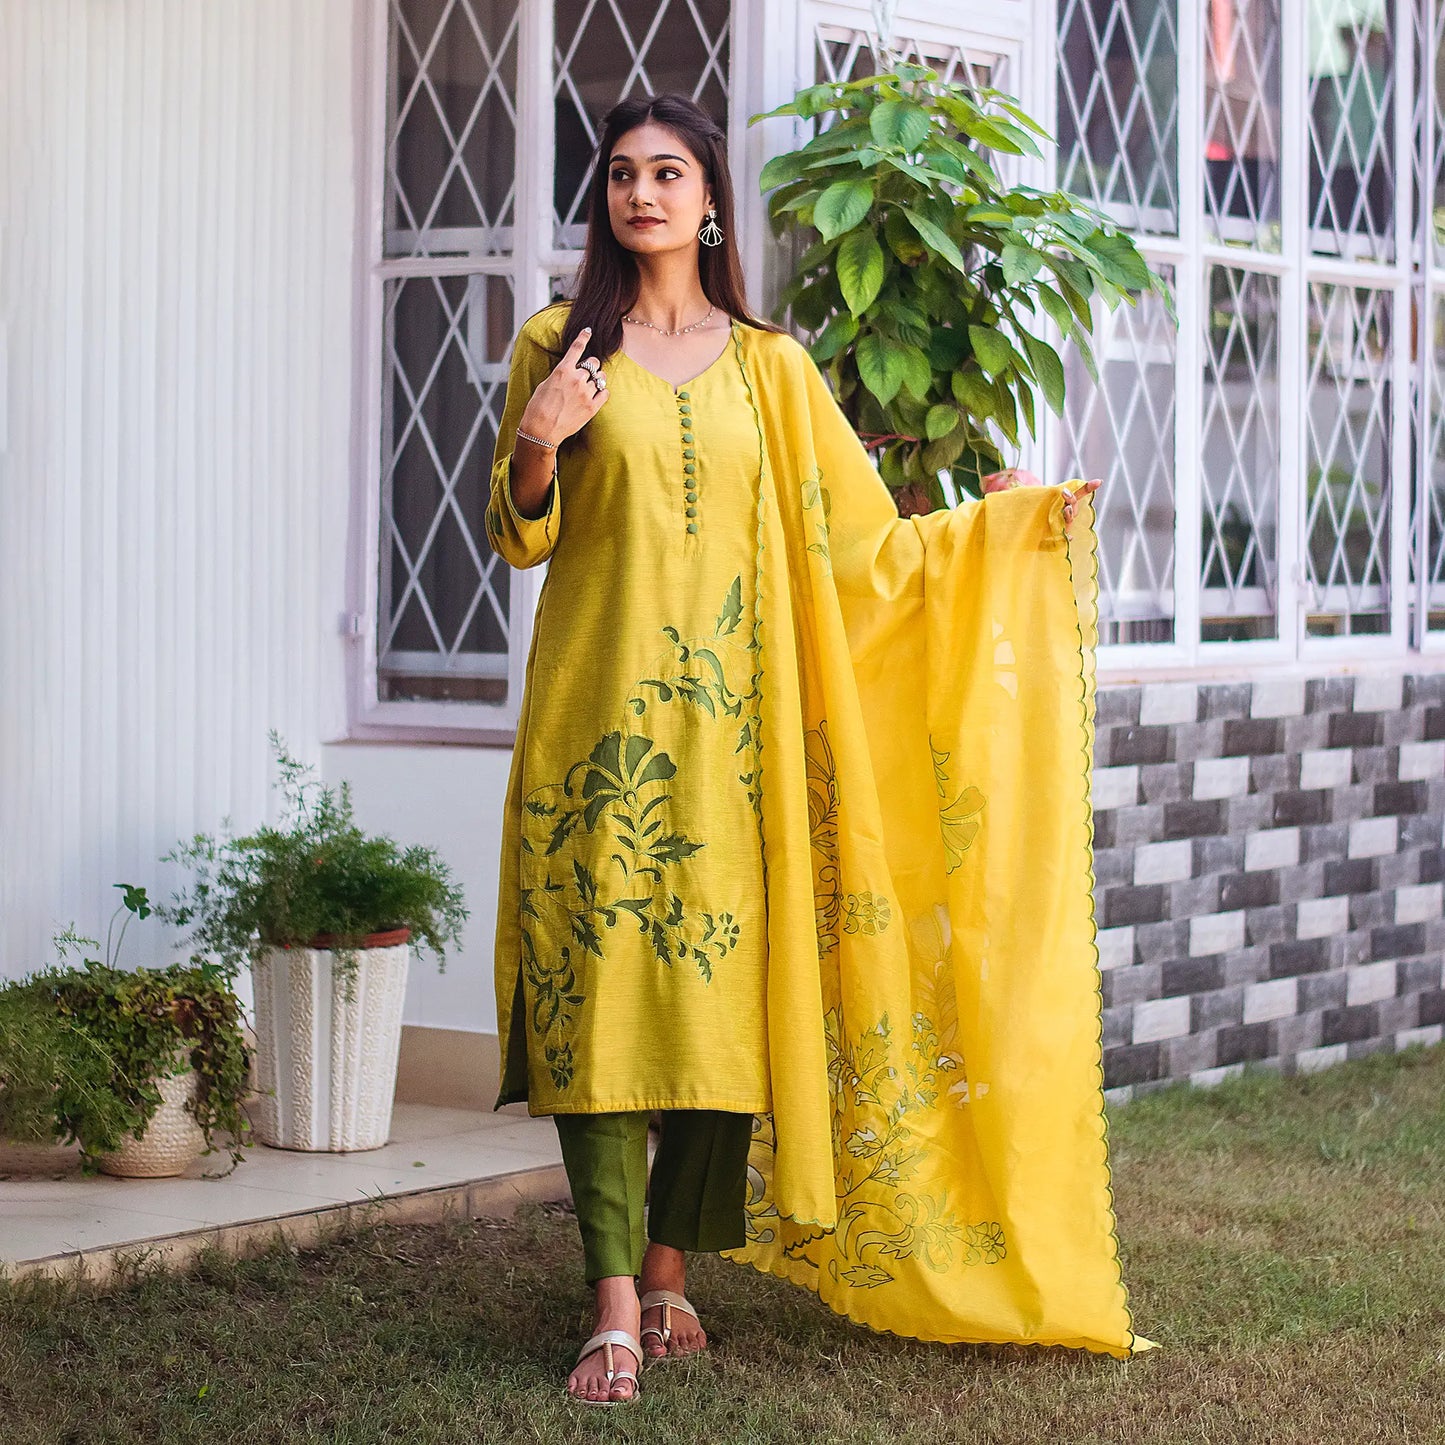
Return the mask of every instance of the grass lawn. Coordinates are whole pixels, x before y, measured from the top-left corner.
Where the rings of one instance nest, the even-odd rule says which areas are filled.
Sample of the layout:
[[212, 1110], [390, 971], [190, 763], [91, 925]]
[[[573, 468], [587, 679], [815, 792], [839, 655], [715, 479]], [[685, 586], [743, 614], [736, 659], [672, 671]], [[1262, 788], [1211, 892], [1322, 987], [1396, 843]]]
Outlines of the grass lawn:
[[689, 1289], [713, 1335], [710, 1355], [645, 1371], [638, 1404], [608, 1411], [569, 1403], [561, 1385], [588, 1322], [574, 1218], [563, 1209], [534, 1209], [513, 1221], [361, 1229], [320, 1249], [233, 1261], [213, 1252], [182, 1277], [144, 1271], [106, 1295], [49, 1281], [0, 1284], [0, 1439], [7, 1445], [200, 1441], [242, 1445], [539, 1441], [780, 1442], [1050, 1442], [1198, 1442], [1203, 1445], [1445, 1442], [1445, 1047], [1362, 1060], [1310, 1078], [1245, 1077], [1208, 1092], [1169, 1088], [1114, 1111], [1111, 1123], [1120, 1232], [1136, 1327], [1164, 1347], [1129, 1362], [1069, 1351], [927, 1346], [869, 1333], [837, 1318], [808, 1293], [711, 1258], [697, 1262]]

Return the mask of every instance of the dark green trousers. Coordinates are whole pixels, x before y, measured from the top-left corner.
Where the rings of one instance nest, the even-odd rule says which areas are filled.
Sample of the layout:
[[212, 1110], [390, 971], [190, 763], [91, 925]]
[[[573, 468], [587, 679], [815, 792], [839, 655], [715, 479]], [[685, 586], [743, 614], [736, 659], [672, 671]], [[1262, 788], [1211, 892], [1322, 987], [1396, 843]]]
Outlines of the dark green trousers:
[[[753, 1115], [709, 1110], [664, 1110], [661, 1135], [652, 1170], [645, 1238], [680, 1250], [710, 1252], [739, 1248], [745, 1243], [746, 1162], [752, 1133]], [[647, 1149], [649, 1112], [554, 1115], [582, 1236], [587, 1284], [612, 1276], [639, 1275], [644, 1251], [644, 1204], [648, 1198]]]

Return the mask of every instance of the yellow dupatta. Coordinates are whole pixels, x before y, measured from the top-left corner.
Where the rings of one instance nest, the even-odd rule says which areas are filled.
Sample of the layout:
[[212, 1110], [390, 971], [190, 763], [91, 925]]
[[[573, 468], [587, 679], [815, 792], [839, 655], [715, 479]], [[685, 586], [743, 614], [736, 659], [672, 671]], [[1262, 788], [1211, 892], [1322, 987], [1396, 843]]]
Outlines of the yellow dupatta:
[[774, 1110], [757, 1121], [749, 1171], [749, 1243], [733, 1257], [813, 1289], [837, 1311], [874, 1328], [935, 1341], [1064, 1344], [1124, 1356], [1150, 1345], [1133, 1333], [1117, 1256], [1102, 1091], [1101, 1000], [1093, 905], [1091, 783], [1096, 627], [1096, 538], [1085, 500], [1066, 539], [1059, 488], [1024, 488], [905, 520], [807, 352], [790, 337], [746, 330], [745, 364], [760, 436], [759, 587], [762, 640], [762, 808], [768, 903], [768, 1048]]

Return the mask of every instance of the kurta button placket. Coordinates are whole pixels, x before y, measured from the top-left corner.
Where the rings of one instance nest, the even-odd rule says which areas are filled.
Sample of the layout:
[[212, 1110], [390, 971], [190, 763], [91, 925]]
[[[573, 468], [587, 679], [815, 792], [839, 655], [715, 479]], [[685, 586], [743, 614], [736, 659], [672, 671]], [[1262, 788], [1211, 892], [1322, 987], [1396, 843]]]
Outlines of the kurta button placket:
[[679, 409], [679, 418], [682, 430], [684, 487], [686, 504], [684, 514], [686, 519], [685, 528], [688, 534], [698, 534], [697, 512], [696, 471], [693, 425], [689, 390], [679, 390], [675, 395]]

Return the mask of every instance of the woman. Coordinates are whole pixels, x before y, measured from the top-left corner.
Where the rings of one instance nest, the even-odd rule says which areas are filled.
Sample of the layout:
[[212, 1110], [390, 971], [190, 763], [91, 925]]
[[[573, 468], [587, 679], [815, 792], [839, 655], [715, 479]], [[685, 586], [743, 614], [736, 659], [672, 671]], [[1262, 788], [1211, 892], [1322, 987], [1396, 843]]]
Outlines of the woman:
[[[591, 1404], [635, 1399], [640, 1365], [705, 1348], [706, 1334], [684, 1292], [687, 1250], [726, 1251], [809, 1286], [856, 1320], [930, 1339], [1032, 1339], [1127, 1353], [1133, 1346], [1115, 1256], [1103, 1137], [1096, 958], [1087, 866], [1093, 575], [1072, 572], [1063, 525], [1096, 486], [1022, 489], [945, 513], [903, 518], [803, 347], [748, 311], [733, 234], [733, 201], [722, 132], [688, 99], [669, 95], [624, 101], [606, 116], [590, 190], [588, 242], [573, 301], [544, 308], [520, 328], [497, 439], [485, 525], [493, 548], [515, 568], [550, 561], [538, 606], [505, 808], [496, 949], [503, 1102], [555, 1117], [598, 1312], [567, 1389]], [[644, 1240], [648, 1118], [663, 1113]], [[963, 928], [968, 966], [954, 966], [949, 939]]]

